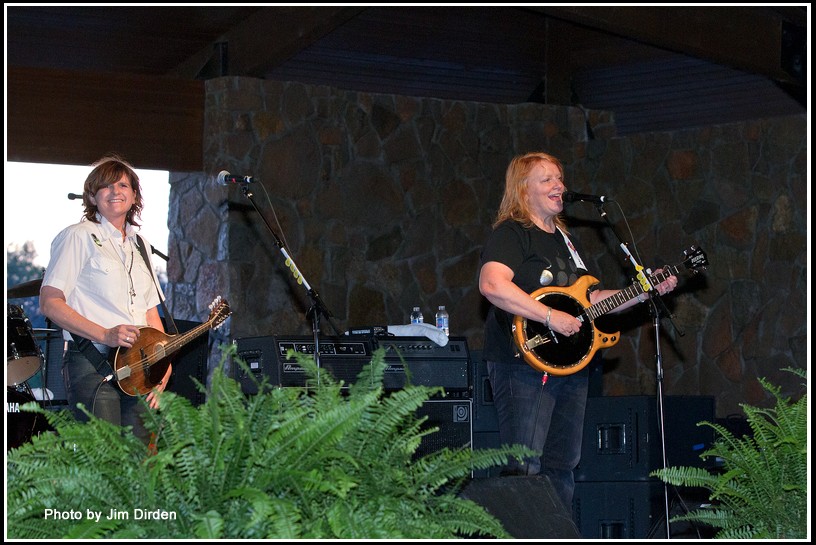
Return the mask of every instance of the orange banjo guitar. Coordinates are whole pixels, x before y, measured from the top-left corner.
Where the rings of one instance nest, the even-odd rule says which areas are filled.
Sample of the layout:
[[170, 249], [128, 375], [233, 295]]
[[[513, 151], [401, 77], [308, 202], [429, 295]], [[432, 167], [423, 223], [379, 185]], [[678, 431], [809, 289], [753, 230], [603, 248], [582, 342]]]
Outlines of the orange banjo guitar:
[[[515, 315], [512, 327], [513, 338], [527, 363], [537, 370], [554, 375], [570, 375], [584, 368], [599, 349], [612, 346], [618, 342], [620, 332], [606, 333], [597, 329], [593, 323], [595, 319], [613, 310], [645, 291], [638, 281], [616, 294], [591, 305], [587, 295], [590, 287], [598, 284], [599, 280], [586, 274], [569, 287], [544, 287], [532, 292], [530, 296], [555, 309], [569, 313], [583, 323], [579, 332], [569, 337], [564, 336], [551, 330], [541, 323]], [[692, 245], [684, 254], [686, 258], [679, 266], [669, 266], [649, 277], [650, 284], [656, 285], [673, 275], [679, 274], [681, 266], [695, 273], [705, 270], [708, 264], [705, 253]]]
[[210, 305], [211, 313], [207, 321], [182, 334], [176, 335], [168, 335], [154, 328], [141, 326], [139, 337], [131, 348], [118, 347], [113, 364], [114, 375], [121, 390], [126, 394], [133, 396], [147, 393], [159, 383], [166, 372], [170, 363], [170, 356], [187, 344], [210, 329], [219, 327], [231, 313], [228, 303], [218, 296]]

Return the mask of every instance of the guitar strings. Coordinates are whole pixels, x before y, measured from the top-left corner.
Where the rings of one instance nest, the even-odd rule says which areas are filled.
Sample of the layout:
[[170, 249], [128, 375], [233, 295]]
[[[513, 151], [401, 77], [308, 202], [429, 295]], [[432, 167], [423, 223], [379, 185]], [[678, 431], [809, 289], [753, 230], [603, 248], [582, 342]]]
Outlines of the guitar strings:
[[[188, 332], [178, 336], [170, 336], [170, 340], [163, 346], [172, 349], [168, 352], [174, 352], [176, 348], [176, 345], [182, 346], [187, 343], [189, 338], [197, 336], [203, 330], [211, 328], [211, 322], [215, 323], [215, 320], [211, 320], [210, 322], [204, 323]], [[156, 361], [151, 361], [154, 359], [155, 353], [154, 354], [128, 364], [127, 367], [133, 371], [143, 370], [149, 367], [154, 363], [163, 358], [157, 358]]]
[[[183, 343], [181, 338], [177, 339], [172, 337], [169, 338], [172, 339], [162, 346], [167, 348], [171, 348], [170, 352], [174, 352], [177, 345], [184, 345], [187, 341], [186, 339], [198, 333], [202, 329], [209, 328], [209, 324], [202, 324], [202, 325], [182, 335], [184, 341]], [[153, 360], [156, 354], [154, 351], [154, 354], [145, 358], [142, 358], [127, 365], [131, 370], [141, 370], [146, 368], [155, 363]], [[157, 361], [166, 356], [164, 356], [155, 359]]]

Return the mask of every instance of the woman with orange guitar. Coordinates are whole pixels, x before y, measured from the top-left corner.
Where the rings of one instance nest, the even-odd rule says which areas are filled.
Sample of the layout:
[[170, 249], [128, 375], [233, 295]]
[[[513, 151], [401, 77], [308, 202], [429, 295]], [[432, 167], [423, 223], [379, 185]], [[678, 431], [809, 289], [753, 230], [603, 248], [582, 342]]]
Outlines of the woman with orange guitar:
[[[551, 350], [558, 350], [587, 335], [589, 325], [571, 313], [535, 298], [530, 294], [544, 286], [572, 286], [590, 272], [581, 257], [580, 243], [568, 232], [562, 216], [565, 188], [563, 165], [555, 156], [540, 152], [516, 156], [506, 170], [506, 185], [493, 230], [482, 252], [479, 285], [481, 293], [492, 303], [486, 320], [483, 356], [487, 367], [497, 413], [501, 444], [523, 444], [542, 455], [538, 457], [511, 461], [503, 470], [502, 475], [547, 475], [567, 510], [571, 507], [574, 488], [573, 470], [580, 461], [584, 418], [589, 381], [587, 361], [560, 374], [543, 372], [526, 362], [514, 335], [515, 318], [540, 323], [545, 333], [536, 342], [547, 343]], [[592, 304], [613, 296], [623, 300], [622, 290], [594, 289], [583, 295]], [[669, 275], [654, 287], [663, 295], [677, 286], [677, 276]], [[615, 312], [628, 308], [649, 297], [648, 293], [639, 293], [624, 303], [616, 302]]]

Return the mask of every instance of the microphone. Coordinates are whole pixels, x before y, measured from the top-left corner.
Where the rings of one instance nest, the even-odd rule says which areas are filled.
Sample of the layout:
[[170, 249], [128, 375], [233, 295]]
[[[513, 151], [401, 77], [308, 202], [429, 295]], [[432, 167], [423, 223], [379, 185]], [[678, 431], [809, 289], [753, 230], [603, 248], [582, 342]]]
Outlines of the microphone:
[[67, 198], [70, 200], [80, 200], [84, 197], [80, 194], [70, 193], [68, 193]]
[[231, 175], [227, 170], [222, 170], [218, 175], [217, 180], [217, 184], [226, 186], [231, 183], [252, 183], [256, 180], [251, 176], [241, 176]]
[[610, 198], [602, 195], [601, 196], [577, 193], [570, 191], [565, 191], [562, 195], [562, 200], [566, 203], [581, 201], [593, 203], [599, 205], [614, 200]]

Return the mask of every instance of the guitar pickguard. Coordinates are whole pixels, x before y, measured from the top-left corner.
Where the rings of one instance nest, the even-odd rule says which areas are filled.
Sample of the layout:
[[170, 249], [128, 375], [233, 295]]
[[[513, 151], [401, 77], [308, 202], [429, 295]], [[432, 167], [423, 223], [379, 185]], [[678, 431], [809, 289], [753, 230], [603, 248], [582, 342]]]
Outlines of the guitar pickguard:
[[526, 362], [537, 370], [555, 375], [568, 375], [580, 371], [592, 360], [597, 350], [614, 345], [618, 340], [618, 333], [608, 334], [597, 330], [586, 312], [591, 306], [588, 296], [590, 288], [600, 282], [590, 275], [583, 275], [570, 287], [544, 287], [532, 293], [531, 297], [556, 310], [564, 312], [576, 317], [582, 324], [578, 332], [570, 336], [564, 336], [550, 329], [542, 323], [516, 316], [513, 323], [513, 331], [514, 339]]
[[[547, 342], [542, 342], [535, 347], [530, 348], [542, 361], [546, 361], [549, 365], [566, 371], [583, 363], [584, 359], [592, 348], [593, 336], [592, 324], [584, 323], [578, 333], [568, 337], [554, 332], [539, 322], [528, 320], [523, 320], [527, 339], [551, 339]], [[584, 308], [577, 300], [567, 294], [549, 293], [541, 296], [538, 300], [553, 308], [575, 316], [580, 316]]]

